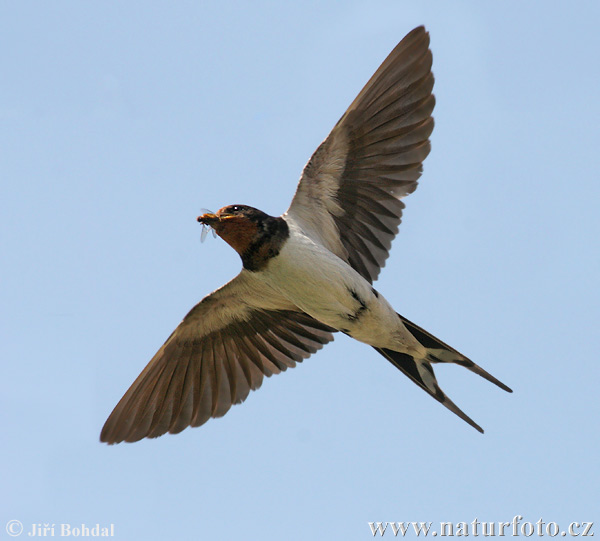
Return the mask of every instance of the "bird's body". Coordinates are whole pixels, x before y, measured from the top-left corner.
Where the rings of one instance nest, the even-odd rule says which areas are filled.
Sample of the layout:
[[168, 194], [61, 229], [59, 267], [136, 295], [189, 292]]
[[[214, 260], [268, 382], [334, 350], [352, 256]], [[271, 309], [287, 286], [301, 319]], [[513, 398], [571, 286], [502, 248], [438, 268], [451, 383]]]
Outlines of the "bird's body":
[[289, 236], [278, 255], [269, 261], [262, 272], [257, 273], [257, 278], [275, 289], [297, 307], [317, 320], [360, 341], [376, 347], [397, 348], [416, 353], [423, 349], [413, 336], [407, 331], [394, 310], [383, 296], [377, 292], [370, 283], [344, 261], [312, 239], [290, 217], [284, 217], [289, 227]]
[[261, 385], [264, 377], [287, 370], [333, 340], [333, 333], [340, 331], [357, 340], [370, 345], [421, 388], [477, 430], [484, 431], [446, 396], [437, 383], [432, 364], [451, 363], [463, 366], [505, 390], [511, 390], [471, 360], [399, 314], [372, 285], [385, 263], [405, 205], [399, 200], [414, 191], [430, 146], [428, 138], [433, 128], [432, 112], [434, 104], [429, 37], [422, 26], [409, 33], [391, 52], [305, 166], [297, 191], [287, 212], [276, 218], [247, 205], [231, 205], [199, 217], [198, 221], [211, 228], [240, 254], [243, 268], [238, 276], [206, 297], [189, 312], [117, 404], [102, 430], [101, 440], [110, 443], [160, 436], [166, 432], [177, 433], [189, 426], [199, 426], [212, 417], [220, 417]]

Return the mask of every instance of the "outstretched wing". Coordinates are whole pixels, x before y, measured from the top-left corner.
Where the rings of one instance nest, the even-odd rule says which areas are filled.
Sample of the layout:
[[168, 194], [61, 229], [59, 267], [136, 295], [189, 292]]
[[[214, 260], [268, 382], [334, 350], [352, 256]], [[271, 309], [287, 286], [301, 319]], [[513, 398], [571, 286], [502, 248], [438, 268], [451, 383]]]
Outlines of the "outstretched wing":
[[295, 195], [286, 215], [301, 225], [306, 232], [348, 263], [370, 282], [376, 279], [389, 254], [391, 243], [398, 231], [404, 205], [399, 199], [415, 191], [422, 170], [422, 163], [430, 151], [429, 137], [433, 128], [432, 113], [435, 101], [432, 91], [434, 80], [431, 70], [432, 56], [429, 46], [429, 35], [422, 26], [409, 33], [388, 56], [305, 166]]
[[131, 386], [110, 415], [102, 430], [100, 440], [107, 443], [132, 442], [147, 437], [157, 437], [167, 432], [178, 433], [188, 426], [199, 426], [210, 418], [223, 416], [232, 405], [243, 402], [251, 391], [260, 387], [264, 377], [279, 373], [303, 360], [333, 339], [333, 330], [300, 311], [272, 290], [260, 283], [244, 269], [235, 279], [206, 297], [191, 310]]

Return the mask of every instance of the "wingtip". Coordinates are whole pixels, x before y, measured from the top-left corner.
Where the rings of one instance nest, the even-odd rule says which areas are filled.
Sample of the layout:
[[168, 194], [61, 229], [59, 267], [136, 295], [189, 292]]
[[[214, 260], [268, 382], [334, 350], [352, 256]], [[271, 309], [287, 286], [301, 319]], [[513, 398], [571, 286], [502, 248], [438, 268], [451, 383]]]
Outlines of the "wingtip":
[[109, 444], [111, 443], [106, 440], [105, 432], [104, 428], [103, 428], [99, 437], [99, 442], [101, 443], [105, 443]]
[[413, 35], [419, 33], [423, 33], [428, 34], [428, 32], [424, 24], [421, 24], [416, 27], [406, 35], [408, 36]]
[[107, 437], [107, 435], [102, 431], [99, 438], [99, 442], [110, 446], [121, 442], [114, 439]]

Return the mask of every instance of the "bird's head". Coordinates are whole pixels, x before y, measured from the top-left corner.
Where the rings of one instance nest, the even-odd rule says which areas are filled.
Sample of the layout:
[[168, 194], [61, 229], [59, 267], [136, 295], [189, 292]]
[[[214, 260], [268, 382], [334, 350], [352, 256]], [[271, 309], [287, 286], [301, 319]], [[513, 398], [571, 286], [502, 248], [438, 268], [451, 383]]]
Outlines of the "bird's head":
[[198, 217], [196, 221], [213, 228], [215, 232], [241, 255], [244, 254], [252, 242], [256, 240], [258, 236], [264, 229], [263, 224], [271, 217], [256, 208], [244, 205], [230, 205], [220, 209], [215, 213], [206, 213]]

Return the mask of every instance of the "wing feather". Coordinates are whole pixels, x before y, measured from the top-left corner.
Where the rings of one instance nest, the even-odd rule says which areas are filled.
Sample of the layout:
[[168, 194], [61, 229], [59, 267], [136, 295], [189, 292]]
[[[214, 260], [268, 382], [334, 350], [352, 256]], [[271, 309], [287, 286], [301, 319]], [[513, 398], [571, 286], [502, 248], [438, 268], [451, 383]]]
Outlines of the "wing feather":
[[285, 216], [299, 224], [308, 234], [351, 265], [370, 282], [376, 279], [388, 256], [392, 241], [398, 231], [404, 205], [400, 200], [414, 191], [422, 171], [422, 163], [431, 150], [429, 140], [434, 124], [431, 116], [435, 103], [432, 93], [434, 78], [431, 72], [432, 56], [429, 46], [429, 36], [423, 27], [418, 27], [408, 34], [394, 49], [355, 99], [327, 138], [315, 152], [305, 167], [292, 203]]
[[210, 418], [224, 416], [232, 405], [244, 402], [250, 391], [259, 388], [264, 377], [279, 373], [293, 367], [333, 339], [333, 330], [301, 312], [274, 291], [269, 290], [247, 271], [243, 271], [236, 278], [204, 299], [192, 309], [134, 382], [110, 415], [101, 433], [101, 441], [112, 443], [136, 441], [146, 437], [157, 437], [167, 432], [178, 433], [188, 426], [199, 426]]

